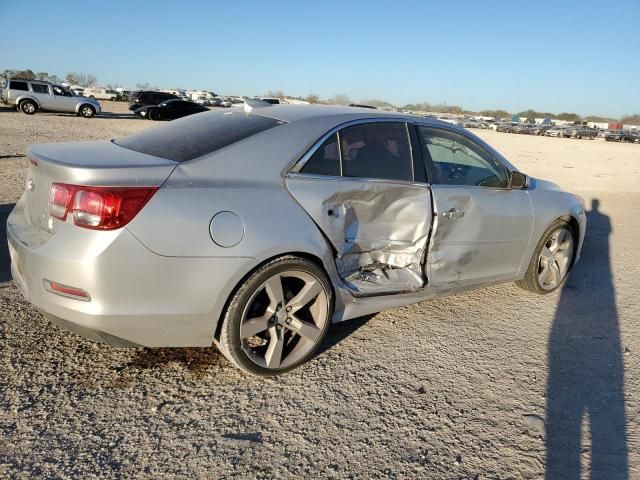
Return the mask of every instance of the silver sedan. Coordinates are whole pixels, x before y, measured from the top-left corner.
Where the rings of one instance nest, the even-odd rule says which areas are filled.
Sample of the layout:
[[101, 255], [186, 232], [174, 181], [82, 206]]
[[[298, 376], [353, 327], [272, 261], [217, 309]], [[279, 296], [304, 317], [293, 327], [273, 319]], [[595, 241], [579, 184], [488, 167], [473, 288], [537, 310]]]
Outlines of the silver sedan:
[[228, 360], [246, 372], [262, 376], [284, 373], [311, 358], [332, 323], [489, 284], [515, 281], [530, 292], [546, 294], [560, 287], [579, 256], [586, 226], [584, 201], [551, 183], [526, 176], [488, 145], [462, 128], [432, 119], [351, 107], [277, 105], [254, 108], [198, 114], [118, 140], [34, 145], [28, 149], [29, 171], [26, 191], [7, 220], [7, 231], [14, 281], [25, 297], [51, 321], [80, 335], [116, 346], [208, 346], [215, 342]]

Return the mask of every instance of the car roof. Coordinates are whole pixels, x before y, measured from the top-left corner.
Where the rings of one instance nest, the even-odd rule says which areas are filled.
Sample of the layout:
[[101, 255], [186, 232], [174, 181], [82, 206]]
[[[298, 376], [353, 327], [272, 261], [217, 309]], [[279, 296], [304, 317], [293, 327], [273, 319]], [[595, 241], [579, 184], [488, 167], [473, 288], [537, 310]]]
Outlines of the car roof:
[[252, 114], [268, 117], [287, 122], [289, 123], [313, 118], [330, 117], [341, 117], [346, 122], [351, 120], [380, 118], [400, 118], [409, 121], [426, 121], [440, 124], [441, 122], [430, 117], [423, 117], [382, 110], [377, 110], [366, 108], [342, 106], [322, 105], [306, 105], [274, 104], [274, 105], [256, 108], [253, 109]]

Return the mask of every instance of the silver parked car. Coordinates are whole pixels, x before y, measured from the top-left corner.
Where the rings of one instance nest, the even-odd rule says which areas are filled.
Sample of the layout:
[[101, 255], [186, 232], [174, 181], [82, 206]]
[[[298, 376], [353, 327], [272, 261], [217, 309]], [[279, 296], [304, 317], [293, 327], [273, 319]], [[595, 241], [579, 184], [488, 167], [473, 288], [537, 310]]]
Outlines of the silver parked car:
[[477, 287], [512, 281], [535, 293], [548, 293], [560, 287], [580, 253], [586, 226], [584, 201], [551, 183], [527, 177], [483, 141], [462, 128], [432, 119], [359, 108], [276, 105], [258, 109], [204, 112], [113, 141], [46, 144], [30, 146], [27, 189], [7, 220], [7, 231], [14, 281], [25, 297], [52, 321], [83, 336], [117, 346], [208, 346], [215, 342], [232, 363], [251, 374], [270, 375], [289, 371], [311, 357], [332, 323]]
[[31, 80], [9, 79], [1, 93], [0, 98], [4, 104], [15, 106], [20, 111], [29, 115], [34, 114], [38, 110], [73, 113], [89, 119], [101, 111], [100, 103], [94, 99], [76, 95], [73, 91], [58, 85], [49, 82], [37, 80]]

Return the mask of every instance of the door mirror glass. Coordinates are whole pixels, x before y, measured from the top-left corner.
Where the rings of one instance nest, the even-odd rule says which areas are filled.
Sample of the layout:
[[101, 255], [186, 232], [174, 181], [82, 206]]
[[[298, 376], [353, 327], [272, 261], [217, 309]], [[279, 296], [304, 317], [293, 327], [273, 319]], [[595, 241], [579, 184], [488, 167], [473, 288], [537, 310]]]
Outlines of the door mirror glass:
[[528, 179], [526, 175], [520, 172], [512, 172], [510, 182], [510, 188], [515, 189], [523, 189], [527, 187], [528, 183]]

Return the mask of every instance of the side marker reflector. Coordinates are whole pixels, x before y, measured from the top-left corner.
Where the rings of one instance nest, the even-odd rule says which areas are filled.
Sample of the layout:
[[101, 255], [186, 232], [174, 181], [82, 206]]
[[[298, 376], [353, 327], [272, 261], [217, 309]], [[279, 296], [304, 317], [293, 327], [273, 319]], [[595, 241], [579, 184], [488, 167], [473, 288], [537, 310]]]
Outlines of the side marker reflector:
[[52, 293], [63, 296], [65, 297], [83, 301], [90, 301], [91, 299], [88, 293], [84, 290], [73, 287], [48, 280], [44, 278], [44, 285], [46, 290]]

